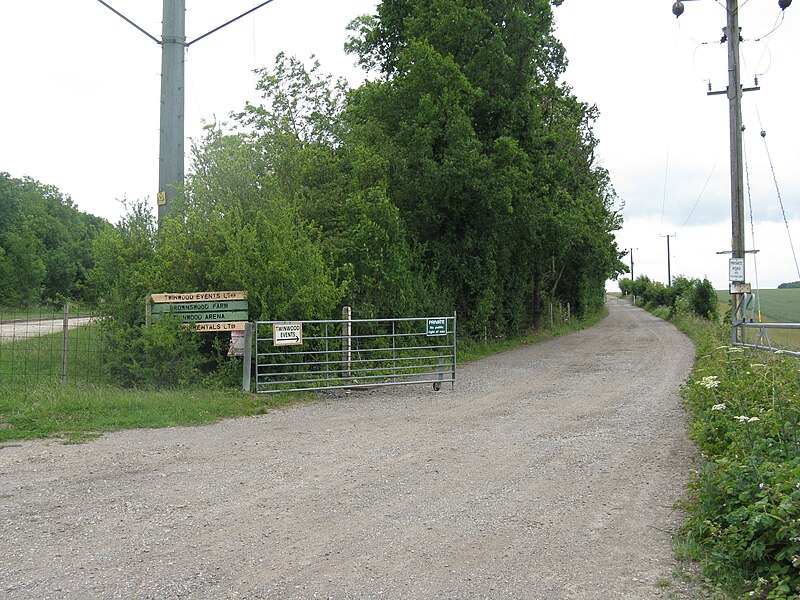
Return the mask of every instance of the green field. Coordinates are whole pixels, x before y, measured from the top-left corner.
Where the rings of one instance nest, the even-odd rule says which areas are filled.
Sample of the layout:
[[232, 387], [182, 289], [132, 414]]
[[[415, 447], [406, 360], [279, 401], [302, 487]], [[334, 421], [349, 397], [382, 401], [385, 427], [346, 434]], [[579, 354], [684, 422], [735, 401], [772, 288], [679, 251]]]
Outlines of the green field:
[[[752, 314], [748, 306], [747, 318], [756, 321], [786, 323], [800, 323], [800, 289], [794, 288], [790, 289], [770, 289], [758, 291], [758, 301], [760, 305], [760, 319], [756, 297], [751, 305], [755, 309]], [[768, 334], [770, 343], [774, 347], [795, 350], [800, 350], [800, 330], [794, 329], [769, 329]], [[727, 290], [717, 290], [722, 314], [730, 310], [730, 295]], [[748, 329], [745, 333], [745, 343], [765, 343], [758, 340], [758, 330]]]
[[[762, 316], [765, 321], [777, 322], [796, 323], [800, 322], [800, 289], [794, 288], [792, 289], [770, 289], [758, 291]], [[729, 307], [730, 295], [727, 290], [718, 290], [717, 293], [721, 304]], [[754, 318], [757, 319], [757, 312]]]

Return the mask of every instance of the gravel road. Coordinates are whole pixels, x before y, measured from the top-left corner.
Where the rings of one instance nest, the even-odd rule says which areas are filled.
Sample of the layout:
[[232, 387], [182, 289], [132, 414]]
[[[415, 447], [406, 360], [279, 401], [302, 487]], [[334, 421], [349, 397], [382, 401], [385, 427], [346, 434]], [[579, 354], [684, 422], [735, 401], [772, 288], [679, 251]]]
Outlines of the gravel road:
[[691, 369], [694, 352], [691, 342], [671, 325], [613, 298], [607, 318], [591, 329], [460, 367], [455, 387], [436, 392], [425, 385], [328, 396], [314, 403], [208, 426], [119, 432], [79, 446], [40, 441], [8, 444], [0, 450], [0, 598], [444, 598], [617, 599], [690, 598], [692, 590], [674, 580], [670, 534], [681, 518], [672, 506], [683, 494], [693, 453], [677, 391]]
[[[0, 321], [0, 343], [6, 343], [28, 338], [41, 336], [55, 333], [59, 333], [63, 331], [63, 318], [57, 319], [24, 319], [18, 320]], [[92, 317], [70, 317], [68, 320], [68, 328], [72, 329], [79, 326], [85, 325], [92, 321]]]

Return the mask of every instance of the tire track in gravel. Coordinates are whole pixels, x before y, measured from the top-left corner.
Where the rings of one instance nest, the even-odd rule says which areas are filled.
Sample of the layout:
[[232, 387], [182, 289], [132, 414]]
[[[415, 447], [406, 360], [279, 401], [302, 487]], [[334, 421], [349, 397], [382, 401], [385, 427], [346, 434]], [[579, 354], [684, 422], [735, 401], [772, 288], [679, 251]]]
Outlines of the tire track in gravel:
[[321, 402], [203, 427], [119, 432], [85, 445], [64, 446], [51, 442], [26, 442], [0, 451], [0, 597], [30, 598], [690, 598], [692, 590], [675, 582], [663, 588], [675, 567], [669, 533], [680, 522], [672, 504], [683, 495], [692, 453], [677, 392], [692, 364], [694, 348], [674, 327], [622, 302], [610, 300], [608, 317], [591, 329], [460, 367], [454, 390], [408, 387], [326, 396]]

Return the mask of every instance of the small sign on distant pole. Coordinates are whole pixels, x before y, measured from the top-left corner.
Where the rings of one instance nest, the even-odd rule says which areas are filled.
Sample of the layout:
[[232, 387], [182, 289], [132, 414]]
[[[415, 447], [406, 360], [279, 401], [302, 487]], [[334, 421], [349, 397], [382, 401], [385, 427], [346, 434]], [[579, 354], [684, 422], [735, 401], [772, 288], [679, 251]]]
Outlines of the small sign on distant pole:
[[729, 282], [745, 282], [745, 267], [743, 258], [731, 258], [729, 261]]
[[273, 324], [273, 345], [277, 346], [303, 345], [302, 326], [302, 322], [283, 322]]

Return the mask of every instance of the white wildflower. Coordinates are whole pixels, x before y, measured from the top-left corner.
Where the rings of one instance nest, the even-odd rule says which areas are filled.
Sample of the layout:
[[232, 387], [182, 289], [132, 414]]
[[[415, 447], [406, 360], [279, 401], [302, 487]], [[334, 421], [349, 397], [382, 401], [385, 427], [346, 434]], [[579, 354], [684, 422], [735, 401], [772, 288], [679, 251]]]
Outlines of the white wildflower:
[[698, 383], [705, 388], [710, 389], [718, 387], [719, 385], [718, 376], [706, 376], [701, 379]]
[[725, 404], [724, 403], [720, 403], [712, 406], [711, 409], [713, 411], [723, 411], [727, 408]]
[[740, 422], [745, 423], [749, 423], [756, 422], [760, 421], [759, 417], [749, 417], [745, 415], [740, 415], [738, 416], [733, 417]]

